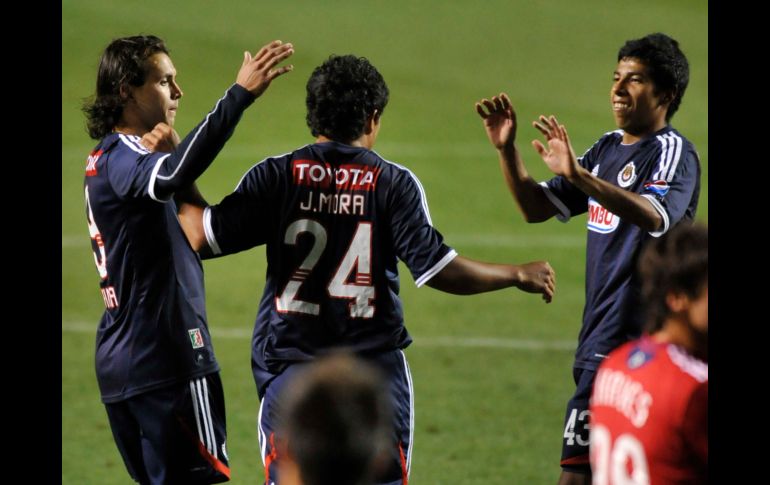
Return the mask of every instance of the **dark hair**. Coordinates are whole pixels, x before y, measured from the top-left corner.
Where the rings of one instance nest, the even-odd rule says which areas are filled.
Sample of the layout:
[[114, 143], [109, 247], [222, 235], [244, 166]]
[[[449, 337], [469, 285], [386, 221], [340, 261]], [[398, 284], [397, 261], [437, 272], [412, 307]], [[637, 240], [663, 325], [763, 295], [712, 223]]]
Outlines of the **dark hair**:
[[689, 65], [686, 57], [680, 49], [677, 41], [662, 33], [654, 33], [639, 39], [629, 40], [621, 47], [618, 53], [618, 61], [627, 58], [634, 58], [643, 62], [647, 67], [657, 92], [670, 92], [673, 97], [666, 114], [667, 123], [678, 109], [689, 82]]
[[642, 278], [642, 292], [647, 308], [648, 321], [646, 329], [648, 333], [653, 333], [661, 329], [666, 318], [671, 313], [666, 301], [666, 296], [671, 292], [683, 293], [691, 298], [697, 298], [708, 281], [708, 228], [699, 224], [681, 223], [661, 238], [652, 240], [644, 249], [639, 261], [639, 271]]
[[307, 111], [306, 120], [313, 136], [322, 135], [339, 142], [350, 142], [358, 138], [363, 134], [366, 120], [377, 109], [380, 116], [388, 102], [389, 90], [382, 76], [366, 58], [349, 55], [340, 56], [332, 55], [329, 59], [315, 69], [308, 80], [306, 101]]
[[371, 482], [378, 465], [391, 441], [392, 416], [386, 385], [380, 373], [364, 361], [346, 354], [338, 354], [316, 360], [288, 383], [279, 406], [279, 431], [276, 436], [299, 467], [304, 485], [357, 485]]
[[120, 90], [123, 85], [141, 86], [145, 81], [147, 59], [158, 52], [169, 53], [162, 39], [152, 35], [126, 37], [113, 40], [106, 48], [101, 57], [98, 71], [95, 98], [84, 103], [83, 110], [87, 118], [87, 127], [90, 137], [94, 139], [100, 139], [110, 133], [121, 118], [125, 101], [120, 95]]

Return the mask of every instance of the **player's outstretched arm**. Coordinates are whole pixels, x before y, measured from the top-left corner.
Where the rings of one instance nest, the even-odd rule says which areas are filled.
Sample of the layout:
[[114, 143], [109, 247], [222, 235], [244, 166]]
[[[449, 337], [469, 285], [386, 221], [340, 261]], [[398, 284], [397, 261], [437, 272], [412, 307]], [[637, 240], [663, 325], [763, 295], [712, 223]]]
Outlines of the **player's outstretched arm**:
[[578, 163], [565, 126], [559, 122], [552, 114], [550, 117], [541, 116], [539, 121], [532, 124], [545, 136], [548, 147], [538, 140], [534, 140], [532, 144], [548, 167], [554, 174], [563, 176], [571, 183], [587, 195], [594, 198], [609, 211], [649, 232], [657, 231], [661, 228], [664, 222], [661, 216], [649, 200], [638, 194], [624, 190], [593, 175]]
[[491, 143], [498, 151], [500, 166], [509, 189], [526, 221], [531, 222], [539, 222], [544, 221], [556, 214], [557, 208], [549, 201], [542, 188], [528, 173], [515, 145], [515, 140], [517, 125], [515, 112], [507, 94], [502, 93], [490, 99], [483, 99], [476, 103], [476, 111], [482, 119], [488, 137]]
[[448, 293], [466, 295], [487, 292], [514, 286], [526, 292], [542, 294], [543, 299], [549, 304], [552, 299], [555, 289], [555, 273], [549, 263], [541, 261], [517, 265], [497, 264], [475, 261], [458, 255], [438, 273], [425, 284], [431, 287]]
[[177, 215], [181, 226], [193, 250], [200, 253], [202, 257], [207, 254], [208, 247], [203, 222], [204, 211], [208, 204], [198, 190], [196, 185], [194, 184], [189, 188], [175, 194], [175, 200], [177, 204]]
[[268, 87], [273, 80], [291, 70], [292, 66], [275, 67], [277, 64], [291, 56], [294, 52], [293, 45], [276, 40], [264, 46], [253, 57], [248, 52], [244, 52], [244, 57], [234, 85], [230, 87], [214, 108], [179, 144], [169, 155], [158, 162], [160, 166], [156, 168], [151, 195], [158, 200], [166, 199], [175, 192], [189, 186], [207, 169], [233, 132], [243, 113]]

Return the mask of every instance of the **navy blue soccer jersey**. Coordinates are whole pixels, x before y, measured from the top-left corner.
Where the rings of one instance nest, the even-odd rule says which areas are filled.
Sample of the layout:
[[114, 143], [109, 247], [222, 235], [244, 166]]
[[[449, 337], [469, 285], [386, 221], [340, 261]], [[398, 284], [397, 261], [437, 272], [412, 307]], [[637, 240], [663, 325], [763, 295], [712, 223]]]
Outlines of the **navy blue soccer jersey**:
[[565, 223], [572, 216], [587, 213], [587, 246], [585, 292], [586, 300], [575, 363], [576, 367], [594, 370], [609, 352], [623, 343], [640, 335], [643, 325], [644, 313], [640, 305], [640, 284], [636, 275], [636, 263], [642, 247], [650, 237], [659, 237], [680, 221], [692, 221], [695, 217], [700, 187], [700, 166], [697, 154], [692, 144], [674, 129], [669, 126], [633, 144], [622, 144], [623, 131], [619, 130], [605, 134], [577, 161], [595, 176], [614, 185], [647, 198], [663, 219], [663, 225], [659, 231], [650, 233], [608, 211], [599, 203], [559, 176], [541, 184], [550, 200], [558, 210], [557, 218]]
[[204, 227], [209, 246], [215, 255], [229, 254], [266, 243], [268, 270], [253, 337], [253, 365], [260, 393], [269, 375], [279, 373], [287, 363], [307, 360], [328, 349], [343, 346], [360, 353], [393, 350], [406, 347], [412, 341], [404, 325], [399, 291], [398, 258], [406, 263], [419, 287], [447, 265], [458, 253], [443, 243], [443, 237], [432, 225], [425, 195], [418, 179], [406, 168], [385, 160], [372, 150], [333, 142], [326, 142], [306, 146], [292, 153], [264, 160], [246, 173], [233, 193], [204, 212]]
[[96, 372], [103, 402], [111, 404], [141, 393], [219, 370], [207, 327], [202, 266], [197, 253], [193, 251], [180, 226], [174, 201], [168, 200], [177, 184], [188, 185], [208, 165], [230, 135], [242, 112], [255, 98], [240, 86], [234, 85], [201, 124], [187, 136], [173, 153], [150, 153], [139, 143], [140, 137], [117, 133], [106, 136], [96, 147], [88, 158], [84, 186], [87, 219], [102, 296], [106, 309], [98, 326], [96, 342]]

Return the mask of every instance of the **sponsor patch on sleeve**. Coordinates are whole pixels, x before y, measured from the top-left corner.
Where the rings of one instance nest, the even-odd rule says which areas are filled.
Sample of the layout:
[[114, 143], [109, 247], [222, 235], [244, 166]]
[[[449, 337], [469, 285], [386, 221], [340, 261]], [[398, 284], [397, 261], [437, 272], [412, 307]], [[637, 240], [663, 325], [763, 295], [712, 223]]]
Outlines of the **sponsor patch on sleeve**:
[[658, 196], [662, 197], [666, 195], [670, 188], [668, 184], [665, 180], [657, 180], [657, 181], [645, 183], [644, 186], [644, 191]]

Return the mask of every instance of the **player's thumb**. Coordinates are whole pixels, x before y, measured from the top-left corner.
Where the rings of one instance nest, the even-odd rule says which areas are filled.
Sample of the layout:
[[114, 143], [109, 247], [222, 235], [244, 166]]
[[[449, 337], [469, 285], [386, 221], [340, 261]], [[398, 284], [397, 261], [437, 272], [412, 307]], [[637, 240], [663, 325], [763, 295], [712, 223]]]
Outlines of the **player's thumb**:
[[538, 140], [533, 140], [532, 143], [533, 148], [542, 156], [545, 156], [546, 152], [546, 150], [543, 144]]

